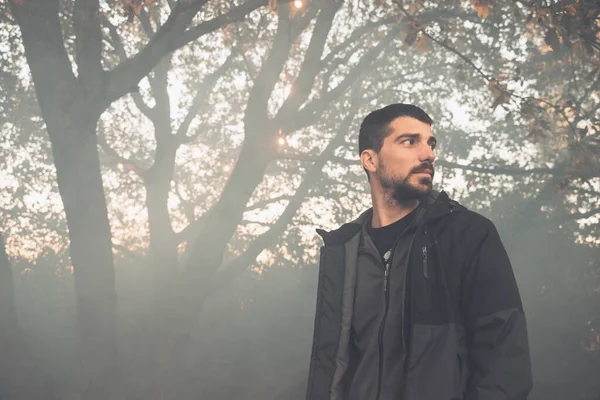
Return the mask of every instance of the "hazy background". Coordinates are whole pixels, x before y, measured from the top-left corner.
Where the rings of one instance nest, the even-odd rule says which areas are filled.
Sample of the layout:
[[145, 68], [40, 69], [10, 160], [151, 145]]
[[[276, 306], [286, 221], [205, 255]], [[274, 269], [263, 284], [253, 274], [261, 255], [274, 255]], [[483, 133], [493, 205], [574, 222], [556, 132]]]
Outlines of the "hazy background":
[[292, 2], [269, 0], [118, 0], [9, 0], [0, 4], [0, 237], [0, 335], [0, 399], [234, 399], [297, 400], [304, 398], [314, 319], [319, 245], [316, 228], [332, 229], [353, 218], [370, 205], [366, 176], [358, 163], [357, 137], [360, 121], [372, 110], [394, 102], [416, 103], [431, 115], [439, 142], [435, 187], [495, 222], [511, 257], [528, 319], [535, 383], [531, 399], [600, 400], [600, 5], [594, 0], [538, 1], [307, 0]]

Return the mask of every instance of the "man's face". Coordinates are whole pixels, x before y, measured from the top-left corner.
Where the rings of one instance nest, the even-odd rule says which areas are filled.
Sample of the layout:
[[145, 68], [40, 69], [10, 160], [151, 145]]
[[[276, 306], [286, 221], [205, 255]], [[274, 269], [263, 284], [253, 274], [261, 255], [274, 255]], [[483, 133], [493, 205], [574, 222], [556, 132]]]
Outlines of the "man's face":
[[432, 133], [431, 126], [411, 117], [399, 117], [392, 121], [389, 126], [390, 134], [385, 138], [381, 149], [377, 156], [378, 167], [372, 177], [379, 180], [383, 189], [391, 194], [396, 201], [422, 198], [428, 195], [432, 189], [432, 182], [434, 175], [434, 165], [436, 140]]

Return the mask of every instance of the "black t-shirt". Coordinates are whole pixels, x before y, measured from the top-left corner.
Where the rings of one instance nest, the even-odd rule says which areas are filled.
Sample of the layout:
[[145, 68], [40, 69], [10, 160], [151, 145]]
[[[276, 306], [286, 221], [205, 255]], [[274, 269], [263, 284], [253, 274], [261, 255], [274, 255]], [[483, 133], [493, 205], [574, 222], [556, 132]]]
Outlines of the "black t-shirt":
[[397, 239], [413, 220], [417, 214], [418, 206], [414, 210], [404, 217], [394, 223], [378, 228], [373, 228], [370, 221], [368, 227], [368, 233], [377, 248], [382, 258], [386, 252], [392, 248]]

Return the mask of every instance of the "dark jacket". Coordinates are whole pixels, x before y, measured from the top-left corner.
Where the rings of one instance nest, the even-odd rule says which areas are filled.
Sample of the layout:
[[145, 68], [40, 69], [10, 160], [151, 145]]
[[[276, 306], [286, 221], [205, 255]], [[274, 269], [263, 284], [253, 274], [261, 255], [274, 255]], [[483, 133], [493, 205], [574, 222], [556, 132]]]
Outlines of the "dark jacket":
[[[403, 330], [398, 332], [407, 348], [403, 376], [398, 377], [403, 383], [402, 400], [525, 400], [532, 386], [532, 379], [525, 316], [510, 262], [496, 229], [491, 221], [451, 200], [444, 192], [434, 192], [417, 217], [418, 227], [414, 234], [406, 274]], [[358, 251], [361, 240], [361, 224], [360, 219], [331, 232], [319, 231], [325, 243], [321, 250], [319, 279], [313, 343], [306, 400], [344, 400], [348, 398], [348, 388], [353, 378], [353, 363], [350, 336], [354, 307]]]

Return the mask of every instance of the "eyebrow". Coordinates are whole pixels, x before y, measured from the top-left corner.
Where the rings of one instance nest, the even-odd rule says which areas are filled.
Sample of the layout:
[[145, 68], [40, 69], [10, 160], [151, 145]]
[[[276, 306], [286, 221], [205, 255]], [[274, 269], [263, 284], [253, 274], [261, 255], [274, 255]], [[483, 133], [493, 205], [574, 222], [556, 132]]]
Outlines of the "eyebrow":
[[[419, 138], [422, 135], [418, 133], [406, 133], [398, 136], [395, 140], [395, 141], [399, 141], [399, 140], [408, 138], [415, 139]], [[428, 143], [432, 143], [437, 144], [437, 139], [435, 136], [431, 136], [428, 140]]]

